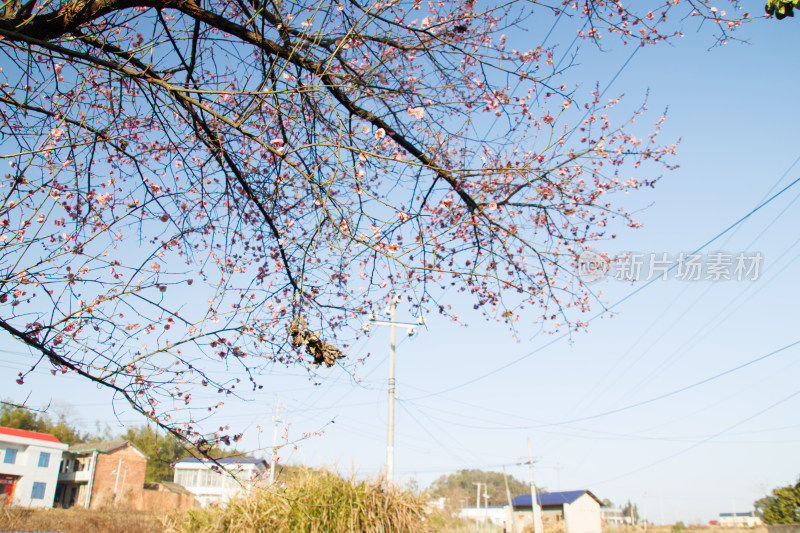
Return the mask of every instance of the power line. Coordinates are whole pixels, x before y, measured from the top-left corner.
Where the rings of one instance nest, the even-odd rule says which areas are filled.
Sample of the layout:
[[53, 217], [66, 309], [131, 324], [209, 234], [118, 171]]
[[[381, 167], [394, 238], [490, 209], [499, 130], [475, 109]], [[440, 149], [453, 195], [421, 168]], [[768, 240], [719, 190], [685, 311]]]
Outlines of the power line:
[[[551, 341], [493, 370], [462, 383], [437, 392], [413, 398], [413, 400], [417, 400], [449, 393], [475, 383], [498, 373], [538, 353], [569, 336], [572, 332], [568, 331], [554, 337]], [[800, 182], [800, 178], [798, 178], [760, 204], [693, 251], [692, 255], [698, 253], [739, 225], [796, 185]], [[589, 323], [607, 314], [660, 279], [660, 277], [650, 280], [598, 313], [585, 321]], [[678, 265], [672, 265], [666, 272], [674, 270]]]
[[759, 411], [712, 435], [679, 451], [620, 475], [598, 482], [592, 484], [595, 485], [603, 484], [623, 478], [660, 464], [694, 449], [737, 427], [758, 417], [772, 409], [799, 395], [800, 395], [800, 389]]
[[751, 360], [704, 379], [663, 394], [625, 406], [587, 416], [581, 417], [549, 423], [542, 423], [534, 425], [496, 426], [489, 427], [483, 426], [468, 426], [475, 429], [500, 430], [538, 429], [559, 426], [563, 426], [591, 420], [612, 415], [642, 406], [676, 395], [708, 383], [774, 356], [800, 344], [800, 338], [798, 340]]
[[[633, 350], [676, 303], [689, 288], [688, 283], [641, 334], [635, 343], [620, 357], [616, 361], [606, 373], [605, 378], [609, 377], [615, 369]], [[656, 375], [677, 362], [682, 356], [676, 352], [672, 357], [665, 361], [626, 393], [631, 394], [647, 383]], [[764, 228], [744, 249], [749, 249], [783, 216], [800, 197], [799, 193]], [[675, 319], [671, 325], [665, 328], [663, 333], [644, 350], [639, 355], [627, 368], [629, 369], [640, 361], [660, 339], [667, 335], [672, 329], [676, 325], [687, 316], [684, 312]], [[758, 203], [764, 202], [784, 179], [800, 161], [799, 155], [762, 197]], [[714, 328], [700, 326], [695, 334], [688, 340], [683, 343], [684, 347], [688, 345], [702, 333], [698, 340], [706, 337]], [[709, 286], [686, 308], [691, 309], [712, 290], [713, 286]], [[607, 380], [603, 379], [598, 382], [575, 406], [582, 405], [598, 388], [600, 383]], [[723, 249], [733, 236], [742, 227], [740, 224], [734, 231], [730, 232], [725, 242], [720, 245]], [[616, 379], [606, 384], [603, 393], [611, 389], [622, 376], [617, 374]], [[772, 263], [777, 264], [800, 240], [800, 238]], [[751, 290], [753, 286], [749, 286], [724, 308], [728, 309], [733, 302]], [[761, 284], [759, 290], [761, 290], [777, 278], [777, 273], [765, 283]], [[726, 315], [730, 316], [744, 304], [744, 302]], [[716, 327], [724, 323], [721, 318]], [[754, 295], [750, 295], [745, 301], [749, 301]], [[780, 272], [785, 271], [785, 266]]]

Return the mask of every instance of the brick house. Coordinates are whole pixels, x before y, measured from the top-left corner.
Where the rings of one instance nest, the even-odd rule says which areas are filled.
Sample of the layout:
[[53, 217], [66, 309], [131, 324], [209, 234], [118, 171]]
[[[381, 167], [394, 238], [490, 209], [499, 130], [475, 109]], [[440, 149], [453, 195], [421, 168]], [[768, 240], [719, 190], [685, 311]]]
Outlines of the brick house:
[[129, 441], [109, 441], [74, 445], [64, 454], [61, 464], [55, 498], [55, 505], [67, 508], [77, 505], [89, 509], [94, 509], [110, 506], [118, 502], [127, 491], [143, 491], [147, 456]]
[[52, 435], [31, 431], [0, 427], [0, 498], [1, 502], [28, 507], [51, 507], [53, 504], [61, 458], [68, 446]]

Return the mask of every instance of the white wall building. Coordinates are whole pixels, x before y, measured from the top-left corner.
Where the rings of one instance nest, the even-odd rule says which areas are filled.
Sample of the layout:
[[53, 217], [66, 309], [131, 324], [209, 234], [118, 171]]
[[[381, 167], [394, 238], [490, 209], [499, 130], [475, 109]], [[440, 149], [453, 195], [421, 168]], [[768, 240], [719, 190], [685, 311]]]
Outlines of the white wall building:
[[52, 507], [55, 493], [62, 453], [68, 448], [67, 444], [62, 443], [53, 435], [4, 427], [0, 427], [0, 496], [9, 504], [27, 507]]
[[622, 525], [630, 523], [630, 518], [623, 515], [623, 509], [607, 507], [601, 507], [600, 511], [603, 524], [610, 526]]
[[[601, 508], [601, 501], [588, 490], [569, 491], [542, 493], [537, 494], [537, 502], [540, 506], [544, 525], [544, 532], [583, 533], [602, 533]], [[513, 499], [514, 517], [520, 527], [533, 524], [531, 498], [531, 494], [523, 494]]]
[[459, 518], [477, 521], [478, 523], [483, 524], [489, 522], [496, 525], [504, 525], [508, 518], [509, 513], [506, 507], [500, 506], [490, 506], [488, 507], [466, 507], [461, 509], [458, 515]]
[[200, 506], [205, 507], [214, 504], [224, 504], [233, 496], [267, 480], [268, 465], [263, 459], [241, 458], [224, 458], [215, 460], [225, 469], [223, 471], [214, 461], [191, 458], [184, 458], [175, 463], [174, 472], [174, 483], [182, 486], [194, 494], [195, 500]]
[[723, 513], [719, 513], [719, 525], [723, 527], [754, 527], [762, 525], [762, 521], [757, 515], [756, 517], [754, 510], [749, 512]]

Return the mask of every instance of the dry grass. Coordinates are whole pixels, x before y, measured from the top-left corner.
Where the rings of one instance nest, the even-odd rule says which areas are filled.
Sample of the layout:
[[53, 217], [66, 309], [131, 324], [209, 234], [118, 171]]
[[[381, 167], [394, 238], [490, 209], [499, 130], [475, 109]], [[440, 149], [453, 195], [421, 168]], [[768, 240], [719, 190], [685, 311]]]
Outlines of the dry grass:
[[[232, 533], [346, 532], [429, 532], [450, 533], [474, 531], [474, 522], [444, 518], [438, 514], [424, 516], [422, 498], [409, 492], [388, 489], [380, 482], [357, 482], [344, 480], [329, 472], [305, 472], [292, 479], [292, 484], [276, 492], [264, 490], [245, 498], [236, 499], [226, 508], [198, 509], [176, 513], [168, 517], [156, 514], [121, 510], [47, 509], [30, 509], [0, 506], [0, 531], [76, 533]], [[741, 529], [689, 525], [679, 533], [767, 533], [766, 527]], [[645, 533], [643, 528], [604, 528], [604, 533]], [[647, 528], [647, 533], [676, 533], [670, 525]]]
[[[706, 525], [687, 525], [683, 529], [677, 530], [681, 533], [768, 533], [767, 527], [763, 526], [751, 528], [735, 528]], [[654, 526], [647, 529], [647, 533], [676, 533], [676, 530], [671, 526]], [[645, 533], [640, 526], [635, 533]], [[626, 529], [622, 528], [619, 533], [624, 533]], [[633, 529], [628, 531], [634, 533]]]
[[330, 471], [302, 473], [282, 488], [255, 491], [249, 495], [233, 499], [226, 507], [193, 510], [173, 515], [167, 520], [166, 531], [170, 533], [259, 533], [306, 532], [310, 533], [349, 532], [403, 533], [425, 531], [428, 524], [424, 512], [424, 502], [421, 497], [410, 492], [389, 487], [381, 481], [363, 481], [345, 480]]
[[157, 533], [163, 532], [162, 517], [148, 513], [112, 510], [102, 511], [90, 511], [83, 509], [30, 509], [14, 507], [0, 508], [0, 531], [48, 532], [71, 533]]
[[678, 529], [671, 525], [667, 526], [651, 526], [647, 528], [646, 532], [642, 526], [638, 525], [637, 527], [633, 528], [627, 526], [607, 527], [602, 528], [604, 533], [768, 533], [768, 529], [764, 526], [751, 528], [734, 528], [706, 525], [687, 525], [682, 528]]

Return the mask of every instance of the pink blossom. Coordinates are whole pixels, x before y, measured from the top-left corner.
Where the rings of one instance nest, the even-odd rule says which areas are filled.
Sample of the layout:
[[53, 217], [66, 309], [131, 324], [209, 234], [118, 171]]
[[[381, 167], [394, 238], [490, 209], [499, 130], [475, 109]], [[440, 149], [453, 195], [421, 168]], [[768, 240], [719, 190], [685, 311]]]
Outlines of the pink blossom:
[[375, 133], [375, 136], [376, 140], [379, 140], [385, 137], [386, 133], [384, 129], [383, 128], [379, 128]]
[[421, 107], [417, 107], [415, 108], [408, 108], [408, 113], [413, 117], [417, 119], [422, 119], [425, 113], [424, 109]]

